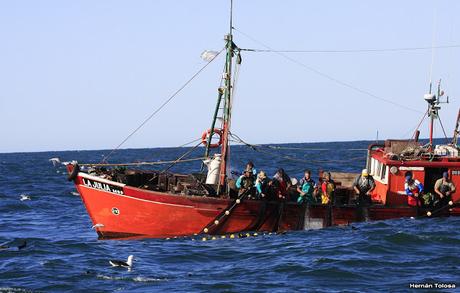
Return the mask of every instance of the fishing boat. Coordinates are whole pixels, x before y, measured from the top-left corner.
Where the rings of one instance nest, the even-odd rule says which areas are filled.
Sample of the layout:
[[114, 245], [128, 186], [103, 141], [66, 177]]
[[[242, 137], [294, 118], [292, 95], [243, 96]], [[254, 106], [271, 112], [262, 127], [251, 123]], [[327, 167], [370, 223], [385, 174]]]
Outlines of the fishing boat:
[[[241, 49], [234, 43], [231, 16], [229, 32], [225, 37], [225, 67], [215, 109], [209, 129], [202, 134], [200, 141], [204, 147], [204, 156], [199, 158], [202, 172], [190, 174], [178, 174], [169, 172], [169, 167], [162, 170], [145, 170], [150, 162], [118, 164], [111, 164], [106, 160], [97, 164], [80, 164], [74, 161], [66, 165], [69, 174], [68, 179], [74, 182], [100, 239], [127, 238], [164, 238], [196, 235], [200, 234], [213, 235], [240, 233], [245, 231], [272, 232], [313, 229], [364, 221], [382, 220], [405, 217], [460, 216], [460, 192], [453, 193], [450, 200], [442, 204], [409, 206], [405, 189], [405, 179], [408, 171], [425, 186], [425, 190], [433, 192], [435, 181], [442, 177], [443, 172], [447, 172], [455, 185], [460, 186], [460, 160], [457, 141], [460, 112], [455, 129], [453, 142], [445, 145], [433, 145], [433, 125], [440, 109], [440, 100], [443, 95], [438, 86], [438, 93], [424, 96], [429, 105], [426, 113], [431, 119], [430, 142], [423, 146], [418, 140], [418, 134], [409, 140], [388, 140], [383, 144], [373, 144], [368, 147], [367, 160], [363, 164], [373, 176], [376, 186], [371, 195], [370, 205], [363, 205], [357, 202], [355, 192], [351, 185], [357, 174], [343, 173], [332, 173], [336, 180], [334, 199], [327, 204], [298, 202], [272, 196], [257, 199], [251, 198], [249, 190], [242, 192], [237, 189], [230, 171], [230, 148], [232, 105], [235, 81], [234, 76], [241, 61]], [[188, 152], [171, 163], [171, 165], [190, 160], [185, 158]], [[288, 192], [296, 194], [296, 189], [293, 185]]]

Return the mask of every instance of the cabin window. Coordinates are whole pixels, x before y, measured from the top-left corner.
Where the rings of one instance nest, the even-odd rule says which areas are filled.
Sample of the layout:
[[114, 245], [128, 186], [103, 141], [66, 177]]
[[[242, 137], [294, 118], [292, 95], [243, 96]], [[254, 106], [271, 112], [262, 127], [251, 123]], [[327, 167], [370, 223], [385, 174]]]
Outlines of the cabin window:
[[373, 158], [371, 160], [371, 171], [370, 169], [371, 174], [374, 178], [376, 180], [382, 183], [387, 184], [388, 182], [388, 178], [387, 180], [389, 169], [389, 167], [383, 163]]
[[380, 174], [380, 176], [383, 181], [387, 178], [386, 177], [388, 170], [387, 171], [388, 167], [384, 164], [382, 164], [381, 176]]

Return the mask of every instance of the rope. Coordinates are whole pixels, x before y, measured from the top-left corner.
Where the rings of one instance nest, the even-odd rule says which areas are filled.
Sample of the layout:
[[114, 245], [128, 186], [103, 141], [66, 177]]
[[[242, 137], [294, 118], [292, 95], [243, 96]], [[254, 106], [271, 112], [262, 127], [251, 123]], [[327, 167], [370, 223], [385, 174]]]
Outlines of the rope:
[[[196, 146], [192, 148], [188, 151], [186, 152], [174, 161], [172, 161], [170, 165], [159, 173], [159, 174], [156, 174], [146, 182], [151, 182], [159, 176], [157, 175], [162, 174], [163, 174], [169, 170], [175, 165], [180, 162], [186, 161], [182, 159], [185, 157], [197, 148], [201, 143], [201, 142], [196, 145]], [[140, 188], [145, 184], [141, 184], [143, 185], [137, 186]]]
[[277, 54], [282, 57], [314, 73], [338, 84], [353, 90], [360, 93], [381, 101], [385, 102], [412, 112], [423, 113], [419, 111], [384, 98], [378, 96], [370, 92], [363, 89], [357, 87], [349, 83], [340, 80], [305, 64], [281, 52], [277, 52], [268, 46], [243, 32], [235, 28], [235, 30], [255, 42], [265, 47], [269, 50], [273, 51], [273, 53]]
[[[416, 132], [420, 127], [423, 122], [429, 111], [429, 109], [426, 110], [428, 111], [426, 111], [418, 125], [416, 126], [413, 132], [413, 134], [411, 138], [411, 139], [415, 139], [415, 136]], [[407, 133], [406, 134], [402, 137], [406, 137]]]
[[[234, 69], [233, 82], [232, 82], [230, 103], [229, 108], [230, 106], [230, 115], [231, 115], [233, 106], [234, 102], [234, 98], [236, 93], [237, 87], [237, 83], [239, 79], [240, 70], [241, 66], [241, 63], [238, 63], [238, 60], [235, 64]], [[229, 118], [229, 122], [231, 123], [231, 116]], [[228, 126], [231, 127], [231, 125]]]
[[165, 173], [166, 172], [179, 162], [185, 157], [192, 152], [199, 146], [201, 145], [201, 140], [200, 142], [188, 151], [186, 152], [181, 156], [171, 163], [171, 165], [164, 169], [161, 173]]
[[189, 145], [198, 141], [201, 141], [201, 138], [197, 138], [199, 139], [196, 139], [181, 145], [176, 148], [181, 148]]
[[158, 165], [174, 163], [174, 162], [179, 163], [195, 161], [206, 159], [205, 157], [198, 157], [200, 158], [195, 158], [179, 160], [167, 161], [147, 162], [126, 163], [90, 163], [78, 164], [81, 166], [92, 166], [96, 167], [105, 166], [131, 166], [152, 165]]
[[230, 135], [241, 143], [249, 147], [253, 150], [262, 153], [264, 153], [280, 157], [287, 160], [300, 162], [312, 164], [329, 163], [342, 163], [364, 159], [364, 157], [358, 157], [345, 160], [308, 160], [296, 158], [289, 156], [284, 155], [270, 151], [262, 150], [260, 145], [253, 145], [248, 143], [244, 141], [238, 136], [235, 134], [230, 133]]
[[[316, 151], [327, 151], [332, 149], [326, 148], [310, 148], [292, 147], [288, 147], [274, 146], [268, 145], [267, 147], [272, 149], [289, 150], [297, 150]], [[358, 148], [354, 148], [352, 149], [345, 149], [348, 151], [367, 151], [367, 148], [360, 149]]]
[[210, 222], [200, 231], [202, 231], [207, 234], [213, 234], [217, 232], [218, 231], [216, 231], [219, 225], [224, 225], [225, 221], [229, 219], [233, 210], [240, 204], [249, 193], [252, 189], [247, 190], [237, 197], [237, 199], [233, 201], [224, 209]]
[[420, 218], [431, 217], [435, 217], [436, 215], [437, 214], [443, 211], [448, 208], [455, 208], [456, 206], [460, 201], [460, 199], [456, 201], [451, 204], [453, 205], [447, 204], [438, 208], [439, 209], [429, 211], [430, 214], [427, 213], [426, 215], [420, 216]]
[[216, 57], [225, 49], [222, 49], [213, 59], [209, 61], [202, 67], [189, 79], [177, 90], [151, 114], [135, 129], [119, 144], [106, 156], [103, 159], [101, 163], [106, 162], [109, 157], [116, 151], [128, 140], [139, 130], [152, 118], [163, 108], [175, 97], [193, 80], [213, 61], [217, 58]]
[[431, 50], [432, 48], [443, 49], [456, 48], [460, 48], [460, 45], [441, 45], [439, 46], [417, 47], [388, 48], [384, 48], [358, 49], [351, 49], [329, 50], [320, 49], [302, 50], [280, 50], [264, 49], [242, 48], [239, 50], [243, 51], [261, 53], [361, 53], [384, 52], [395, 52], [408, 51]]
[[440, 123], [442, 129], [446, 142], [447, 145], [449, 142], [447, 136], [447, 135], [443, 126], [441, 119], [439, 115], [439, 112], [438, 115], [438, 119]]

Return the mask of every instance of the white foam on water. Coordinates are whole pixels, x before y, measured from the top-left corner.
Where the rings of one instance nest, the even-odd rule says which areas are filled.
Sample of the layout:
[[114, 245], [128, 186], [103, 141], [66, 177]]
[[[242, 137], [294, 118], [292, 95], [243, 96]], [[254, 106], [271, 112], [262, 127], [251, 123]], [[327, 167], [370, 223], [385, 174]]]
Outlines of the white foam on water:
[[99, 279], [108, 280], [121, 280], [124, 278], [120, 277], [116, 277], [101, 275], [99, 275], [95, 276]]
[[163, 281], [167, 281], [167, 279], [153, 278], [143, 277], [140, 276], [133, 278], [133, 281], [138, 282], [154, 282]]
[[129, 277], [124, 277], [110, 276], [98, 274], [96, 277], [99, 279], [106, 280], [125, 281], [144, 282], [154, 282], [167, 281], [167, 279], [157, 278], [152, 278], [140, 276], [134, 277], [135, 278]]
[[19, 288], [11, 287], [0, 287], [0, 292], [34, 292], [28, 289]]

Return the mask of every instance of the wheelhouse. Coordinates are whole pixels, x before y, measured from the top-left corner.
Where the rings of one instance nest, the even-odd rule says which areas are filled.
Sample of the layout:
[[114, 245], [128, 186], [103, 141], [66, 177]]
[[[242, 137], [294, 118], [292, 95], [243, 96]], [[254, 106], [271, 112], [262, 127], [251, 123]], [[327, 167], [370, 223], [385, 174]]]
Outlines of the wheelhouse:
[[[406, 174], [411, 171], [414, 178], [421, 182], [424, 186], [425, 191], [433, 193], [435, 182], [442, 177], [443, 172], [447, 171], [454, 184], [460, 187], [460, 160], [457, 147], [452, 145], [437, 145], [429, 155], [424, 150], [425, 147], [413, 141], [387, 140], [384, 144], [380, 145], [374, 144], [369, 146], [368, 153], [367, 166], [375, 181], [376, 187], [372, 195], [373, 203], [391, 206], [407, 205], [407, 198], [404, 187]], [[460, 193], [454, 193], [452, 200], [455, 201], [460, 199]]]

